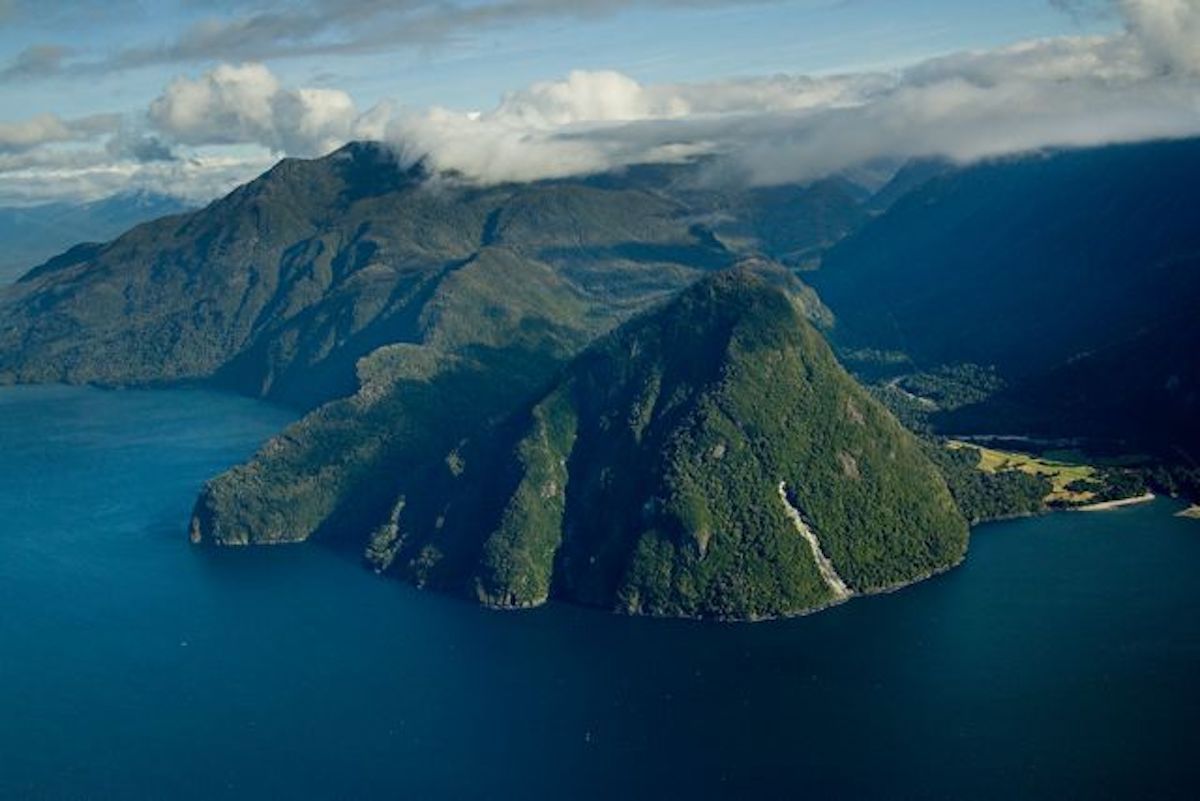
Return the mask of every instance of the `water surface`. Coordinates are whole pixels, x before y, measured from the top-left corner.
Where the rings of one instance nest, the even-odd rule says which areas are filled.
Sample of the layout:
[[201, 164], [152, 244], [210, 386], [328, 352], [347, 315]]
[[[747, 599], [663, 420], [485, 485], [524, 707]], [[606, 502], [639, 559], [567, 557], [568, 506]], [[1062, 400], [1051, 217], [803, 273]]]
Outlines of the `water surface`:
[[1171, 501], [1107, 513], [1062, 515], [990, 525], [976, 531], [968, 563], [950, 574], [891, 596], [862, 599], [807, 619], [738, 626], [632, 619], [557, 605], [527, 613], [499, 613], [372, 576], [350, 557], [316, 546], [226, 551], [195, 549], [185, 539], [186, 518], [203, 479], [244, 457], [288, 419], [287, 412], [248, 400], [200, 391], [120, 392], [57, 388], [0, 389], [0, 799], [710, 798], [726, 797], [1049, 798], [1197, 798], [1200, 641], [1200, 521], [1176, 519]]

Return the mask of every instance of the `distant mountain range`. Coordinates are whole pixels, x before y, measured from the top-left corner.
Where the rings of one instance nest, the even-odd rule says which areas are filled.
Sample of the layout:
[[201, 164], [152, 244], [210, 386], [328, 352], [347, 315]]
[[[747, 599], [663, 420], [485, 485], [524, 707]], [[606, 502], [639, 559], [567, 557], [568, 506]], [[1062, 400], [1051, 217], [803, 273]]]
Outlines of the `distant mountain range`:
[[823, 269], [808, 279], [838, 316], [836, 339], [842, 346], [904, 353], [910, 370], [925, 371], [966, 363], [992, 368], [1008, 389], [939, 418], [944, 429], [1133, 440], [1140, 447], [1186, 447], [1193, 458], [1200, 457], [1200, 207], [1192, 187], [1200, 180], [1200, 139], [1062, 152], [997, 161], [957, 170], [938, 170], [825, 256]]
[[179, 199], [146, 191], [132, 191], [85, 203], [60, 202], [24, 207], [0, 207], [0, 280], [0, 284], [9, 283], [28, 270], [78, 243], [108, 241], [140, 223], [189, 210], [190, 206]]
[[[361, 549], [374, 568], [501, 606], [525, 606], [558, 598], [642, 613], [742, 619], [797, 613], [923, 577], [956, 564], [966, 548], [966, 526], [928, 452], [875, 398], [908, 398], [933, 428], [1104, 435], [1138, 448], [1188, 450], [1196, 400], [1196, 207], [1186, 196], [1200, 142], [1178, 142], [1038, 155], [961, 168], [941, 163], [911, 164], [875, 192], [847, 178], [761, 190], [714, 183], [705, 164], [648, 166], [580, 179], [479, 187], [398, 164], [384, 147], [358, 142], [316, 161], [288, 160], [204, 210], [144, 224], [105, 244], [79, 246], [47, 261], [0, 296], [0, 381], [131, 385], [203, 380], [295, 405], [304, 415], [247, 463], [208, 483], [196, 504], [192, 540], [230, 545], [322, 538]], [[820, 333], [827, 334], [870, 392], [843, 371]]]

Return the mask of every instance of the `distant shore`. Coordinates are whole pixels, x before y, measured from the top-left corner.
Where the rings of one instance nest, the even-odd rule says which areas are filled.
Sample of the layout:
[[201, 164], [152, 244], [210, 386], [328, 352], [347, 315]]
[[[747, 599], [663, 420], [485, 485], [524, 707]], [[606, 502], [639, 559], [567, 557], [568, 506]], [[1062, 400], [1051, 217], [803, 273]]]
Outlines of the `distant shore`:
[[1178, 512], [1176, 516], [1179, 517], [1194, 519], [1200, 519], [1200, 505], [1193, 505], [1182, 511]]
[[1090, 512], [1101, 511], [1105, 511], [1148, 502], [1155, 500], [1156, 496], [1153, 492], [1148, 492], [1142, 495], [1129, 498], [1114, 500], [1077, 507], [1076, 511]]
[[1074, 447], [1082, 444], [1084, 440], [1080, 438], [1043, 438], [1025, 435], [1001, 434], [961, 434], [950, 437], [955, 439], [970, 443], [1005, 442], [1012, 442], [1038, 446], [1061, 447]]

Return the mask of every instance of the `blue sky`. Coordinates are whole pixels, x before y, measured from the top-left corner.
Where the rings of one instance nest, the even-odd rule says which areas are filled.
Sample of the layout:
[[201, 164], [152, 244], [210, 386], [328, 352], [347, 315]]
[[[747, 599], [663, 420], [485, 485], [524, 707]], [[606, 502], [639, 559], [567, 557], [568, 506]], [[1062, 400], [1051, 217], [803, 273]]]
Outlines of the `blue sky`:
[[[985, 48], [1023, 39], [1112, 30], [1117, 21], [1089, 15], [1082, 20], [1055, 9], [1045, 0], [845, 0], [828, 2], [800, 1], [694, 8], [631, 9], [612, 14], [527, 21], [460, 32], [455, 40], [423, 47], [403, 43], [371, 54], [320, 54], [261, 59], [286, 82], [308, 85], [335, 84], [366, 107], [388, 97], [413, 106], [486, 107], [505, 91], [577, 69], [616, 69], [643, 81], [701, 81], [728, 76], [889, 68], [960, 49]], [[69, 48], [72, 60], [95, 61], [132, 46], [149, 46], [176, 38], [190, 26], [211, 19], [235, 19], [253, 12], [254, 4], [118, 1], [105, 3], [30, 4], [28, 11], [14, 6], [0, 28], [0, 64], [11, 63], [24, 49], [45, 44]], [[98, 72], [0, 82], [0, 120], [13, 121], [44, 111], [71, 116], [137, 109], [153, 98], [174, 75], [200, 72], [220, 59], [182, 59], [175, 62], [105, 73]]]

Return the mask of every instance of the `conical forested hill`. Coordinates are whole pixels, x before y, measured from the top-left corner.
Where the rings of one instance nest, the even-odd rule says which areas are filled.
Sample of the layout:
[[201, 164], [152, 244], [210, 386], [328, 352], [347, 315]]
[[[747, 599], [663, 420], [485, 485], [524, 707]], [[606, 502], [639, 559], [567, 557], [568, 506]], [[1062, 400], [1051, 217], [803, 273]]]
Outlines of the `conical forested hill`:
[[398, 497], [391, 517], [379, 530], [372, 555], [382, 566], [418, 581], [465, 590], [496, 606], [528, 606], [553, 597], [640, 613], [741, 619], [801, 613], [856, 593], [875, 591], [918, 579], [958, 563], [965, 551], [968, 531], [940, 476], [910, 435], [839, 367], [824, 340], [805, 319], [800, 300], [776, 284], [796, 285], [784, 274], [735, 269], [702, 281], [665, 306], [627, 324], [582, 353], [528, 415], [508, 426], [491, 443], [462, 449], [440, 463], [441, 479], [428, 477]]

